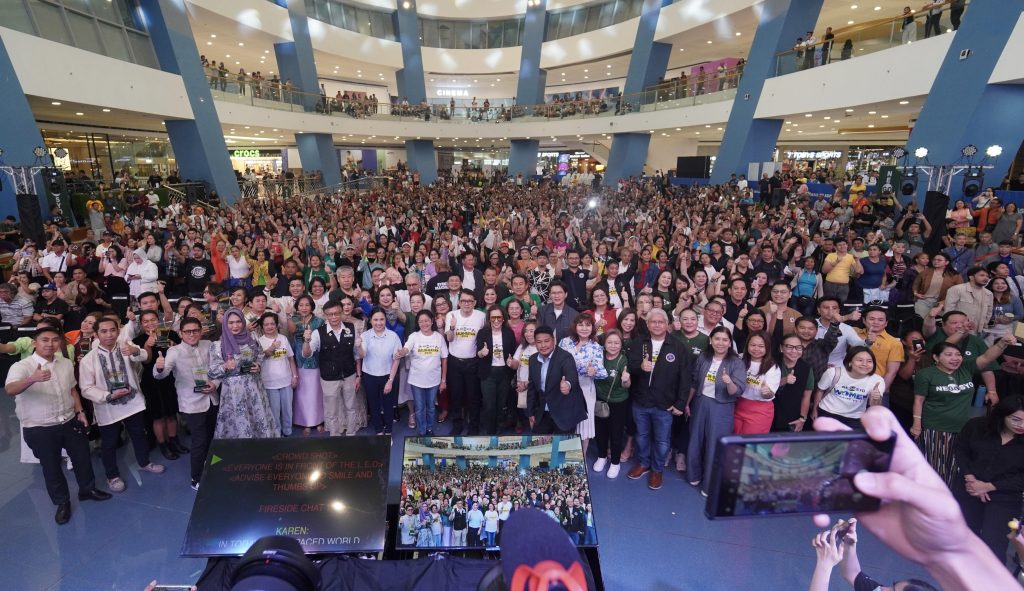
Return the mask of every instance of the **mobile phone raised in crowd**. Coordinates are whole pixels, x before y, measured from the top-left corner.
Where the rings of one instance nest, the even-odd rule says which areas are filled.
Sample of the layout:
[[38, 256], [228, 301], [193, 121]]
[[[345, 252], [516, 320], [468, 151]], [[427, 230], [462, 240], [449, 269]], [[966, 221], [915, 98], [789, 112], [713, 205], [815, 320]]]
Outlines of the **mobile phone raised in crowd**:
[[720, 439], [717, 446], [705, 514], [710, 519], [774, 515], [872, 511], [879, 508], [880, 500], [862, 493], [853, 485], [853, 477], [861, 471], [884, 472], [889, 471], [895, 436], [881, 443], [870, 439], [867, 434], [857, 431], [839, 432], [783, 433], [726, 436]]
[[915, 351], [923, 350], [925, 346], [925, 341], [922, 339], [912, 339], [912, 345]]

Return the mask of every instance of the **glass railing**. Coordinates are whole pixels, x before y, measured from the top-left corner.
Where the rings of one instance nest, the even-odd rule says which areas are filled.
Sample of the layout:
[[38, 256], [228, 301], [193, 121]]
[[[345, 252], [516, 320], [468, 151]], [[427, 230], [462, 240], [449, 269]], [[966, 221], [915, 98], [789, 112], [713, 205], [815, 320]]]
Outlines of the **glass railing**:
[[939, 35], [957, 28], [965, 8], [955, 8], [945, 5], [940, 14], [930, 15], [927, 9], [905, 16], [889, 17], [843, 28], [836, 32], [833, 40], [816, 42], [811, 45], [799, 45], [777, 55], [775, 75], [780, 76], [825, 65], [837, 61], [843, 61]]
[[362, 97], [333, 97], [302, 92], [276, 81], [253, 79], [228, 72], [223, 75], [208, 68], [207, 79], [214, 99], [255, 106], [297, 112], [314, 112], [329, 116], [390, 120], [443, 122], [450, 123], [491, 123], [605, 117], [693, 106], [733, 100], [742, 71], [733, 69], [720, 76], [708, 76], [701, 81], [695, 77], [674, 79], [637, 94], [588, 97], [571, 93], [556, 94], [556, 100], [536, 105], [515, 105], [511, 99], [496, 99], [498, 106], [480, 107], [437, 104], [409, 104], [371, 101]]

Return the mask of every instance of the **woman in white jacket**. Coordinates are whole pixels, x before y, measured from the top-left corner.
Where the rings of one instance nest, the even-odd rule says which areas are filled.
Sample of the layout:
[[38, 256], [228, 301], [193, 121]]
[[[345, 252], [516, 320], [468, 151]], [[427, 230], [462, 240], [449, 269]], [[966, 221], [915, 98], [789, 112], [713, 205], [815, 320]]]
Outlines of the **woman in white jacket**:
[[147, 258], [145, 249], [139, 248], [133, 252], [131, 262], [128, 266], [125, 277], [129, 285], [129, 293], [131, 297], [136, 298], [143, 293], [151, 291], [156, 291], [159, 273], [156, 264]]

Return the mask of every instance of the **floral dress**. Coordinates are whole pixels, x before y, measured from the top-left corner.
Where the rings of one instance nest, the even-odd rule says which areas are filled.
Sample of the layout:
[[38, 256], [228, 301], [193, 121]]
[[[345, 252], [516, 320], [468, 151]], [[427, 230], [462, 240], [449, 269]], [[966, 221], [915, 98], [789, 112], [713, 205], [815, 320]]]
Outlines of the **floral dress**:
[[[257, 373], [240, 373], [243, 364], [242, 360], [236, 360], [236, 367], [228, 372], [225, 369], [219, 340], [210, 348], [210, 361], [209, 378], [221, 381], [220, 403], [214, 437], [220, 439], [273, 438], [279, 436], [280, 429], [273, 415], [267, 394], [263, 386], [261, 376]], [[251, 359], [253, 363], [258, 363], [263, 355], [258, 346], [254, 346]]]
[[[592, 340], [582, 345], [573, 341], [571, 337], [565, 337], [560, 341], [559, 346], [573, 355], [575, 360], [581, 388], [583, 392], [587, 407], [587, 417], [577, 425], [577, 433], [584, 439], [594, 438], [595, 434], [594, 410], [596, 399], [595, 378], [600, 379], [607, 378], [608, 374], [604, 364], [604, 358], [603, 347]], [[597, 370], [593, 377], [589, 376], [587, 371], [590, 364]]]

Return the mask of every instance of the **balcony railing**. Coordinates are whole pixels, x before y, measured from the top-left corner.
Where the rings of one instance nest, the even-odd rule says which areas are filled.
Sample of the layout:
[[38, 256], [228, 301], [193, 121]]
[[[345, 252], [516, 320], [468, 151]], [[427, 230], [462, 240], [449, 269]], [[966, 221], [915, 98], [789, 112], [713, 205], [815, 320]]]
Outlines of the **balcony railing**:
[[[959, 23], [959, 17], [964, 9], [955, 9], [946, 4], [939, 15], [929, 15], [930, 10], [923, 10], [907, 15], [881, 19], [839, 29], [831, 41], [821, 41], [811, 45], [799, 45], [777, 55], [775, 75], [780, 76], [828, 64], [837, 61], [842, 61], [906, 44], [923, 40], [927, 32], [929, 37], [941, 35]], [[905, 18], [910, 18], [912, 22], [905, 23]]]
[[215, 99], [249, 105], [295, 112], [313, 112], [329, 116], [387, 120], [465, 123], [535, 122], [557, 119], [582, 119], [679, 108], [733, 100], [742, 70], [731, 69], [721, 74], [710, 73], [701, 81], [696, 75], [687, 79], [677, 78], [650, 88], [645, 92], [627, 95], [611, 95], [599, 98], [567, 93], [549, 103], [534, 105], [515, 105], [511, 99], [494, 99], [500, 106], [457, 106], [453, 108], [444, 104], [394, 104], [387, 102], [373, 102], [361, 97], [340, 98], [302, 92], [279, 82], [242, 77], [236, 74], [207, 69], [207, 80]]

